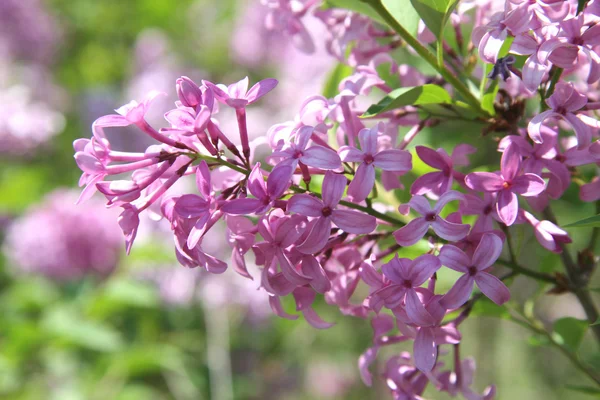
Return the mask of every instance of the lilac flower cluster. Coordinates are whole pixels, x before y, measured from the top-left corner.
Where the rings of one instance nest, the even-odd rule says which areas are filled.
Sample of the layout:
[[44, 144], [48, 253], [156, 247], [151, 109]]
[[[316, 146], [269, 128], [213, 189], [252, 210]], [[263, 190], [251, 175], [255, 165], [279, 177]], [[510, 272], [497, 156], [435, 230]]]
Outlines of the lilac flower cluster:
[[[478, 3], [472, 47], [490, 67], [491, 75], [508, 79], [494, 106], [497, 114], [478, 118], [489, 126], [479, 144], [458, 144], [451, 153], [421, 145], [410, 149], [412, 141], [426, 127], [444, 123], [446, 119], [414, 104], [362, 118], [368, 97], [374, 89], [390, 96], [394, 90], [379, 72], [384, 69], [404, 86], [426, 83], [459, 90], [443, 69], [445, 79], [426, 75], [407, 65], [399, 65], [387, 53], [402, 44], [399, 36], [364, 16], [346, 10], [320, 9], [317, 1], [268, 1], [267, 27], [285, 32], [300, 48], [311, 52], [315, 43], [302, 21], [308, 13], [319, 18], [328, 27], [327, 48], [333, 56], [353, 67], [353, 73], [339, 83], [339, 93], [331, 99], [317, 95], [306, 98], [294, 119], [274, 126], [266, 133], [271, 153], [264, 161], [255, 158], [257, 142], [249, 139], [247, 108], [275, 89], [278, 81], [268, 78], [250, 87], [248, 77], [229, 86], [182, 77], [176, 81], [177, 103], [164, 117], [170, 126], [156, 130], [144, 117], [158, 93], [153, 91], [140, 103], [133, 101], [94, 122], [92, 138], [75, 140], [75, 159], [82, 172], [79, 186], [85, 186], [79, 201], [88, 200], [97, 189], [108, 199], [108, 206], [121, 208], [119, 220], [129, 253], [136, 237], [141, 214], [148, 210], [165, 218], [172, 228], [177, 258], [182, 265], [218, 274], [228, 269], [226, 263], [202, 249], [203, 239], [220, 220], [225, 222], [232, 251], [232, 267], [242, 276], [253, 279], [246, 266], [250, 254], [261, 268], [260, 283], [275, 314], [285, 319], [299, 318], [284, 309], [281, 298], [292, 295], [298, 311], [316, 328], [331, 327], [312, 307], [318, 293], [344, 314], [371, 320], [374, 333], [373, 345], [360, 357], [359, 366], [365, 384], [371, 384], [370, 367], [382, 347], [412, 340], [414, 354], [403, 353], [388, 360], [383, 375], [395, 399], [419, 399], [428, 384], [453, 396], [460, 394], [469, 399], [493, 399], [496, 389], [491, 385], [481, 396], [471, 389], [474, 361], [460, 358], [460, 324], [468, 317], [474, 302], [483, 295], [500, 306], [510, 300], [510, 291], [495, 270], [496, 262], [524, 274], [554, 283], [558, 292], [579, 283], [571, 276], [565, 283], [550, 275], [532, 272], [519, 265], [511, 245], [510, 231], [515, 224], [529, 224], [540, 245], [551, 252], [563, 252], [572, 239], [556, 222], [548, 206], [571, 186], [576, 167], [599, 162], [597, 87], [598, 47], [594, 34], [598, 20], [596, 1], [590, 2], [582, 13], [577, 14], [577, 2], [507, 0], [504, 10], [492, 15], [493, 2], [467, 2], [451, 14], [457, 42], [462, 41], [460, 27], [474, 3]], [[157, 142], [141, 154], [113, 150], [103, 129], [132, 125]], [[418, 176], [410, 188], [411, 200], [395, 209], [381, 193], [404, 188], [399, 178], [411, 171], [414, 155], [435, 171]], [[471, 156], [484, 144], [501, 153], [496, 171], [469, 170]], [[436, 285], [438, 272], [445, 268], [461, 274], [445, 294]], [[223, 131], [219, 112], [224, 106], [234, 110], [238, 134]], [[188, 175], [195, 178], [197, 192], [180, 195], [169, 190], [180, 179]], [[600, 200], [600, 179], [580, 186], [582, 201]], [[430, 249], [414, 259], [403, 257], [404, 248], [415, 245], [428, 239]], [[530, 116], [522, 103], [539, 91], [541, 110]], [[453, 347], [455, 364], [447, 368], [439, 355], [444, 344]], [[452, 65], [465, 65], [470, 57], [450, 54]], [[520, 72], [516, 69], [515, 56], [529, 55]], [[507, 59], [499, 54], [508, 37], [512, 42]], [[508, 92], [511, 85], [519, 92], [514, 98]], [[408, 132], [400, 141], [399, 130], [408, 128]], [[471, 297], [475, 285], [481, 294]], [[429, 37], [424, 28], [418, 38]], [[447, 213], [450, 204], [458, 211]], [[409, 219], [411, 210], [420, 215]]]
[[113, 222], [116, 215], [112, 210], [106, 210], [101, 201], [96, 198], [79, 207], [73, 207], [73, 203], [77, 200], [78, 194], [70, 190], [58, 190], [48, 195], [40, 204], [35, 206], [24, 215], [11, 223], [7, 229], [3, 249], [9, 260], [19, 271], [31, 274], [38, 274], [57, 281], [67, 281], [80, 279], [85, 276], [93, 275], [106, 278], [116, 269], [121, 253], [121, 234]]

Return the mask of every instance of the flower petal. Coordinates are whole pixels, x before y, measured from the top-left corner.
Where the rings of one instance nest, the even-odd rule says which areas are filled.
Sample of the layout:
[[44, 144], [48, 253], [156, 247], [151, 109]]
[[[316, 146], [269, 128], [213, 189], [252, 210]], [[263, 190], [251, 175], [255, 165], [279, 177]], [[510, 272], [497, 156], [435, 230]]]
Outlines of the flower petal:
[[267, 179], [267, 192], [271, 198], [272, 201], [280, 197], [283, 193], [289, 186], [291, 177], [292, 177], [294, 171], [292, 166], [288, 165], [278, 165], [272, 170]]
[[301, 265], [301, 269], [303, 274], [312, 278], [310, 283], [311, 287], [318, 293], [325, 293], [331, 289], [331, 283], [325, 272], [314, 256], [307, 255], [302, 258]]
[[498, 258], [502, 252], [503, 242], [501, 238], [492, 233], [485, 233], [482, 237], [473, 255], [472, 261], [472, 265], [476, 267], [480, 271], [489, 268]]
[[366, 199], [371, 192], [375, 183], [375, 170], [373, 165], [369, 165], [365, 163], [361, 163], [358, 168], [348, 188], [348, 195], [351, 196], [354, 202], [360, 202]]
[[437, 356], [437, 347], [434, 340], [435, 338], [432, 328], [426, 327], [422, 327], [419, 331], [415, 340], [413, 349], [415, 364], [418, 369], [424, 372], [428, 372], [432, 370], [435, 364]]
[[421, 195], [432, 192], [436, 192], [441, 186], [445, 179], [445, 176], [443, 172], [431, 172], [418, 177], [413, 183], [410, 190], [411, 195]]
[[359, 141], [362, 151], [366, 154], [370, 154], [372, 155], [376, 153], [377, 149], [378, 126], [377, 125], [370, 129], [366, 128], [361, 130], [358, 135]]
[[523, 196], [535, 196], [543, 192], [546, 188], [546, 182], [542, 178], [535, 174], [530, 173], [526, 173], [514, 179], [512, 182], [511, 190], [516, 193], [520, 194]]
[[304, 151], [300, 161], [307, 166], [328, 170], [333, 170], [338, 168], [342, 165], [340, 158], [336, 152], [332, 150], [319, 145], [313, 145]]
[[296, 249], [305, 254], [313, 254], [322, 249], [326, 245], [330, 235], [331, 225], [330, 218], [321, 217], [314, 220], [310, 223], [309, 229], [311, 229], [310, 233], [302, 244], [296, 247]]
[[465, 202], [466, 200], [465, 196], [461, 193], [456, 191], [448, 191], [441, 195], [433, 210], [435, 213], [439, 213], [448, 202], [459, 200], [457, 201]]
[[254, 213], [262, 207], [262, 201], [258, 199], [246, 198], [241, 199], [237, 199], [231, 200], [227, 202], [221, 207], [221, 211], [228, 214], [237, 215], [248, 215]]
[[470, 257], [458, 248], [452, 245], [447, 244], [442, 247], [439, 254], [439, 258], [442, 264], [447, 267], [456, 271], [465, 273], [468, 272], [468, 267], [471, 266], [471, 261]]
[[533, 117], [530, 121], [527, 128], [528, 134], [532, 141], [539, 144], [543, 142], [541, 131], [541, 127], [544, 121], [549, 118], [555, 116], [561, 117], [559, 113], [558, 115], [554, 110], [547, 110]]
[[433, 255], [429, 254], [423, 254], [415, 259], [411, 264], [410, 275], [413, 287], [417, 287], [421, 285], [435, 273], [441, 266], [441, 262], [439, 258]]
[[265, 198], [267, 194], [267, 191], [262, 172], [260, 168], [260, 163], [256, 163], [251, 172], [248, 179], [248, 189], [252, 195], [259, 199]]
[[571, 125], [577, 137], [577, 146], [579, 150], [590, 144], [592, 137], [592, 133], [590, 127], [582, 121], [576, 115], [571, 113], [567, 113], [564, 117]]
[[512, 181], [516, 176], [520, 169], [521, 157], [519, 153], [517, 145], [510, 143], [505, 149], [502, 155], [501, 160], [501, 172], [504, 179], [508, 181]]
[[422, 161], [432, 167], [441, 170], [450, 169], [451, 165], [447, 162], [450, 161], [446, 159], [436, 151], [430, 148], [423, 146], [416, 146], [415, 149], [417, 154]]
[[519, 208], [518, 200], [516, 194], [509, 190], [503, 190], [498, 193], [496, 208], [497, 208], [497, 212], [502, 222], [508, 226], [512, 225], [516, 220]]
[[364, 157], [364, 153], [360, 150], [349, 146], [342, 146], [338, 151], [339, 155], [344, 162], [362, 162]]
[[499, 305], [503, 304], [510, 299], [510, 291], [502, 281], [496, 277], [486, 272], [480, 272], [475, 275], [474, 279], [482, 293], [484, 294], [495, 303]]
[[473, 288], [474, 280], [472, 277], [467, 274], [460, 277], [449, 291], [444, 295], [440, 301], [440, 305], [444, 308], [448, 310], [459, 308], [461, 306], [468, 300], [471, 294]]
[[341, 229], [346, 232], [356, 234], [367, 234], [372, 232], [376, 227], [376, 218], [370, 215], [358, 211], [346, 210], [333, 210], [331, 217], [331, 220]]
[[374, 155], [374, 160], [373, 165], [376, 167], [386, 171], [404, 172], [412, 170], [412, 155], [407, 151], [395, 149], [391, 149], [387, 150], [383, 150]]
[[426, 221], [424, 217], [420, 217], [412, 220], [405, 226], [395, 231], [393, 234], [398, 244], [405, 247], [410, 246], [416, 243], [423, 238], [423, 236], [427, 233], [430, 223]]
[[494, 192], [502, 190], [503, 188], [504, 179], [500, 175], [496, 173], [486, 172], [474, 172], [469, 174], [465, 178], [465, 182], [467, 186], [473, 190], [481, 192]]
[[340, 174], [336, 174], [330, 171], [327, 171], [324, 178], [322, 186], [322, 198], [325, 205], [331, 208], [336, 207], [343, 195], [346, 184], [346, 177]]
[[324, 207], [323, 202], [319, 199], [313, 196], [306, 194], [296, 194], [288, 201], [287, 208], [287, 212], [294, 212], [305, 216], [312, 217], [318, 217], [322, 215], [322, 210]]
[[277, 86], [278, 82], [277, 80], [272, 78], [268, 78], [258, 82], [248, 91], [245, 97], [249, 103], [253, 103], [272, 90]]
[[431, 226], [435, 233], [440, 237], [447, 240], [452, 241], [457, 241], [462, 239], [467, 236], [469, 232], [470, 226], [469, 224], [464, 224], [452, 223], [438, 216], [432, 223]]
[[434, 322], [433, 318], [425, 308], [414, 289], [410, 289], [406, 291], [406, 303], [405, 308], [407, 315], [411, 321], [415, 324], [419, 326], [428, 326], [433, 324]]
[[283, 251], [282, 249], [278, 248], [276, 251], [276, 255], [281, 271], [287, 280], [294, 284], [298, 286], [304, 285], [310, 282], [311, 278], [297, 271]]

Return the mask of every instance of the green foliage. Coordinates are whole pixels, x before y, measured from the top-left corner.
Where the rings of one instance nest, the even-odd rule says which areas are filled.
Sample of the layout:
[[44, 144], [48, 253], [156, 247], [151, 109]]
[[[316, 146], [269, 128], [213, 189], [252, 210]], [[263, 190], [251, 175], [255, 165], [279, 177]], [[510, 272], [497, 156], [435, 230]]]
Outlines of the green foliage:
[[600, 227], [600, 214], [594, 216], [583, 219], [569, 224], [565, 225], [565, 227], [577, 228], [596, 227]]
[[362, 116], [364, 118], [373, 117], [384, 112], [410, 105], [439, 104], [449, 104], [453, 101], [447, 91], [441, 87], [433, 84], [427, 84], [422, 86], [398, 88], [391, 92], [376, 104], [370, 106]]
[[566, 385], [565, 387], [570, 390], [595, 396], [596, 397], [600, 397], [600, 389], [592, 387], [580, 385]]
[[325, 6], [329, 8], [338, 8], [347, 9], [367, 16], [381, 24], [386, 24], [383, 20], [378, 14], [378, 13], [371, 8], [365, 1], [357, 0], [325, 0]]
[[412, 5], [431, 32], [435, 35], [439, 41], [444, 31], [444, 28], [452, 12], [458, 3], [458, 0], [411, 0]]
[[416, 36], [418, 29], [419, 15], [413, 6], [412, 2], [408, 0], [381, 0], [381, 3], [400, 25], [407, 31], [414, 36]]
[[578, 349], [588, 328], [589, 322], [570, 317], [565, 317], [554, 322], [553, 329], [553, 333], [552, 333], [554, 340], [568, 349], [573, 352], [577, 352]]
[[504, 319], [510, 319], [510, 314], [506, 307], [497, 305], [486, 297], [480, 299], [476, 301], [471, 311], [471, 315], [476, 316], [482, 316], [499, 318]]

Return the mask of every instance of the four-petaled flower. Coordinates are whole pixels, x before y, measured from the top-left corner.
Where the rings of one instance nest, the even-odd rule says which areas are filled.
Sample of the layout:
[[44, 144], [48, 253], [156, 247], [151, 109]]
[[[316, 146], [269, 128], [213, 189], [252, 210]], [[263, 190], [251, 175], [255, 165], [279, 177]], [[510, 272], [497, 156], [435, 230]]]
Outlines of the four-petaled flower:
[[592, 131], [591, 127], [597, 128], [598, 121], [584, 115], [576, 115], [575, 112], [585, 106], [588, 101], [587, 97], [576, 90], [572, 83], [558, 82], [554, 92], [546, 101], [547, 105], [552, 109], [540, 113], [531, 119], [527, 128], [529, 136], [535, 143], [542, 143], [543, 139], [541, 131], [542, 124], [549, 118], [563, 119], [571, 125], [577, 138], [577, 144], [580, 149], [590, 144], [592, 137]]
[[467, 155], [477, 151], [474, 147], [467, 144], [459, 144], [454, 149], [450, 157], [444, 149], [434, 150], [424, 146], [416, 146], [415, 150], [420, 159], [426, 164], [441, 171], [427, 173], [417, 178], [411, 187], [411, 194], [414, 195], [433, 194], [436, 198], [442, 194], [452, 189], [453, 178], [460, 182], [464, 180], [464, 174], [454, 170], [455, 165], [463, 166], [468, 165]]
[[291, 142], [282, 147], [279, 151], [274, 151], [269, 157], [269, 159], [278, 159], [277, 165], [291, 165], [294, 171], [300, 162], [306, 166], [329, 170], [334, 170], [341, 167], [341, 160], [337, 153], [333, 150], [317, 144], [307, 147], [315, 128], [311, 126], [304, 126], [299, 128], [295, 136], [295, 142]]
[[442, 265], [439, 258], [430, 254], [425, 254], [418, 257], [414, 260], [396, 257], [386, 264], [382, 265], [382, 271], [384, 275], [391, 283], [372, 293], [369, 305], [378, 313], [384, 305], [389, 309], [393, 309], [400, 306], [404, 303], [404, 307], [407, 315], [411, 322], [419, 326], [428, 326], [435, 323], [434, 319], [425, 308], [417, 293], [417, 289], [434, 274]]
[[303, 253], [312, 254], [322, 249], [329, 238], [332, 222], [347, 233], [360, 234], [366, 234], [372, 232], [376, 226], [376, 219], [372, 216], [356, 211], [335, 209], [342, 198], [346, 184], [346, 178], [342, 175], [327, 171], [324, 178], [322, 188], [322, 200], [307, 194], [297, 194], [289, 200], [287, 210], [293, 212], [310, 217], [316, 217], [311, 222], [310, 233], [306, 239], [297, 249]]
[[446, 309], [455, 309], [463, 305], [470, 297], [475, 282], [481, 291], [481, 292], [497, 304], [501, 305], [510, 299], [510, 293], [508, 289], [501, 280], [485, 270], [491, 267], [501, 254], [503, 243], [501, 239], [496, 235], [492, 233], [488, 233], [483, 235], [480, 242], [471, 258], [460, 249], [452, 245], [444, 245], [440, 251], [439, 258], [443, 265], [456, 271], [464, 273], [456, 282], [452, 288], [448, 291], [440, 301], [440, 305]]
[[371, 191], [375, 183], [375, 166], [385, 171], [401, 172], [405, 172], [412, 169], [412, 157], [410, 153], [404, 150], [392, 149], [377, 151], [378, 133], [380, 126], [376, 126], [370, 129], [362, 129], [358, 136], [361, 150], [348, 146], [342, 146], [338, 151], [343, 161], [348, 162], [361, 162], [353, 179], [348, 188], [348, 194], [355, 201], [359, 202], [365, 200]]
[[465, 201], [464, 195], [455, 191], [448, 191], [442, 195], [433, 209], [431, 207], [428, 200], [424, 197], [419, 195], [412, 197], [409, 203], [400, 206], [399, 210], [402, 214], [407, 215], [411, 207], [423, 216], [415, 218], [406, 225], [394, 232], [394, 236], [398, 244], [402, 246], [410, 246], [418, 242], [426, 233], [430, 226], [437, 235], [446, 240], [456, 241], [465, 237], [469, 231], [470, 225], [466, 224], [452, 223], [442, 218], [439, 214], [443, 207], [449, 202], [455, 200]]
[[285, 190], [288, 188], [292, 174], [292, 167], [288, 165], [278, 166], [270, 173], [267, 179], [266, 186], [260, 167], [260, 163], [256, 163], [251, 172], [248, 179], [248, 188], [251, 194], [257, 198], [240, 198], [229, 201], [220, 208], [224, 213], [236, 215], [260, 214], [264, 213], [270, 209], [275, 201], [279, 199]]
[[474, 190], [482, 192], [493, 192], [497, 193], [496, 207], [499, 217], [505, 225], [509, 226], [513, 224], [516, 220], [519, 208], [517, 194], [524, 196], [535, 196], [543, 192], [546, 187], [544, 180], [536, 174], [529, 173], [521, 174], [521, 159], [515, 144], [510, 144], [505, 150], [501, 159], [501, 173], [481, 172], [469, 173], [464, 180], [468, 187]]
[[203, 84], [212, 90], [215, 97], [221, 102], [228, 105], [233, 108], [243, 108], [255, 102], [262, 97], [275, 88], [278, 83], [276, 79], [269, 78], [258, 82], [248, 90], [249, 80], [247, 76], [245, 78], [235, 83], [228, 86], [221, 84], [216, 85], [210, 81], [202, 80]]

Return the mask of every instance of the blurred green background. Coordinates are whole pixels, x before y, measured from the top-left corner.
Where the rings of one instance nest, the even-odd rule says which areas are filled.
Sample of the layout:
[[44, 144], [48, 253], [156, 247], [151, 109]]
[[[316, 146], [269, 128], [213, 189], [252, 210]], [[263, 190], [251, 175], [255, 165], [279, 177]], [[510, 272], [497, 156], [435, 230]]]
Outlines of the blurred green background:
[[[310, 327], [304, 320], [290, 321], [272, 317], [264, 294], [255, 290], [259, 282], [246, 281], [230, 270], [222, 276], [209, 276], [200, 271], [184, 269], [176, 263], [171, 240], [162, 228], [148, 228], [128, 258], [121, 254], [117, 268], [107, 280], [91, 277], [58, 281], [22, 271], [17, 257], [0, 257], [0, 399], [116, 399], [120, 400], [151, 399], [380, 399], [389, 396], [382, 382], [376, 380], [375, 388], [367, 388], [358, 377], [357, 358], [371, 344], [371, 331], [368, 322], [343, 316], [320, 300], [316, 310], [327, 320], [337, 322], [333, 328], [321, 332]], [[21, 84], [37, 86], [19, 71], [32, 65], [43, 69], [55, 87], [35, 97], [62, 114], [61, 127], [47, 143], [26, 152], [5, 151], [0, 162], [0, 213], [3, 236], [18, 217], [43, 204], [45, 196], [58, 188], [76, 187], [80, 173], [73, 160], [72, 140], [91, 137], [90, 122], [134, 98], [142, 100], [138, 88], [165, 88], [173, 97], [174, 81], [180, 74], [230, 83], [249, 74], [252, 81], [269, 76], [278, 78], [289, 72], [260, 53], [250, 62], [232, 51], [234, 32], [251, 19], [248, 9], [261, 7], [257, 2], [170, 0], [74, 0], [22, 1], [2, 0], [0, 19], [12, 20], [15, 37], [2, 39], [23, 46], [18, 35], [19, 17], [26, 29], [50, 18], [56, 39], [31, 44], [30, 53], [7, 52], [0, 61], [8, 73], [2, 75], [0, 92]], [[489, 384], [496, 383], [499, 399], [583, 399], [591, 397], [566, 389], [565, 384], [587, 384], [586, 379], [542, 339], [501, 318], [504, 313], [484, 302], [462, 326], [463, 340], [462, 355], [477, 358], [476, 388], [480, 391]], [[582, 318], [583, 314], [574, 297], [544, 295], [544, 288], [524, 277], [513, 281], [514, 307], [524, 307], [550, 329], [554, 320], [567, 316]], [[519, 257], [529, 268], [547, 271], [562, 270], [557, 256], [542, 251], [528, 229], [519, 227]], [[420, 134], [418, 142], [450, 149], [455, 142], [479, 140], [480, 127], [448, 124]], [[555, 208], [561, 221], [570, 222], [593, 214], [593, 208], [576, 206], [577, 188], [573, 187]], [[274, 99], [263, 113], [283, 115], [281, 122], [294, 117], [299, 99]], [[600, 354], [588, 334], [584, 337], [579, 352], [583, 359], [600, 367]], [[329, 60], [310, 84], [322, 89], [333, 60]], [[141, 146], [130, 130], [122, 130], [118, 138], [125, 147]], [[583, 248], [590, 230], [574, 230], [575, 248]], [[475, 164], [499, 158], [493, 150], [478, 155]], [[440, 286], [448, 289], [454, 276], [441, 273]], [[51, 52], [42, 62], [35, 57], [40, 47]], [[411, 347], [402, 344], [388, 350], [388, 355]], [[31, 253], [48, 252], [34, 244], [27, 247]], [[445, 398], [429, 388], [427, 398]], [[415, 162], [415, 174], [425, 171], [426, 166]], [[40, 219], [37, 229], [44, 231], [46, 221]], [[406, 201], [407, 192], [397, 192], [397, 197]], [[404, 184], [409, 185], [414, 176], [408, 176]]]

